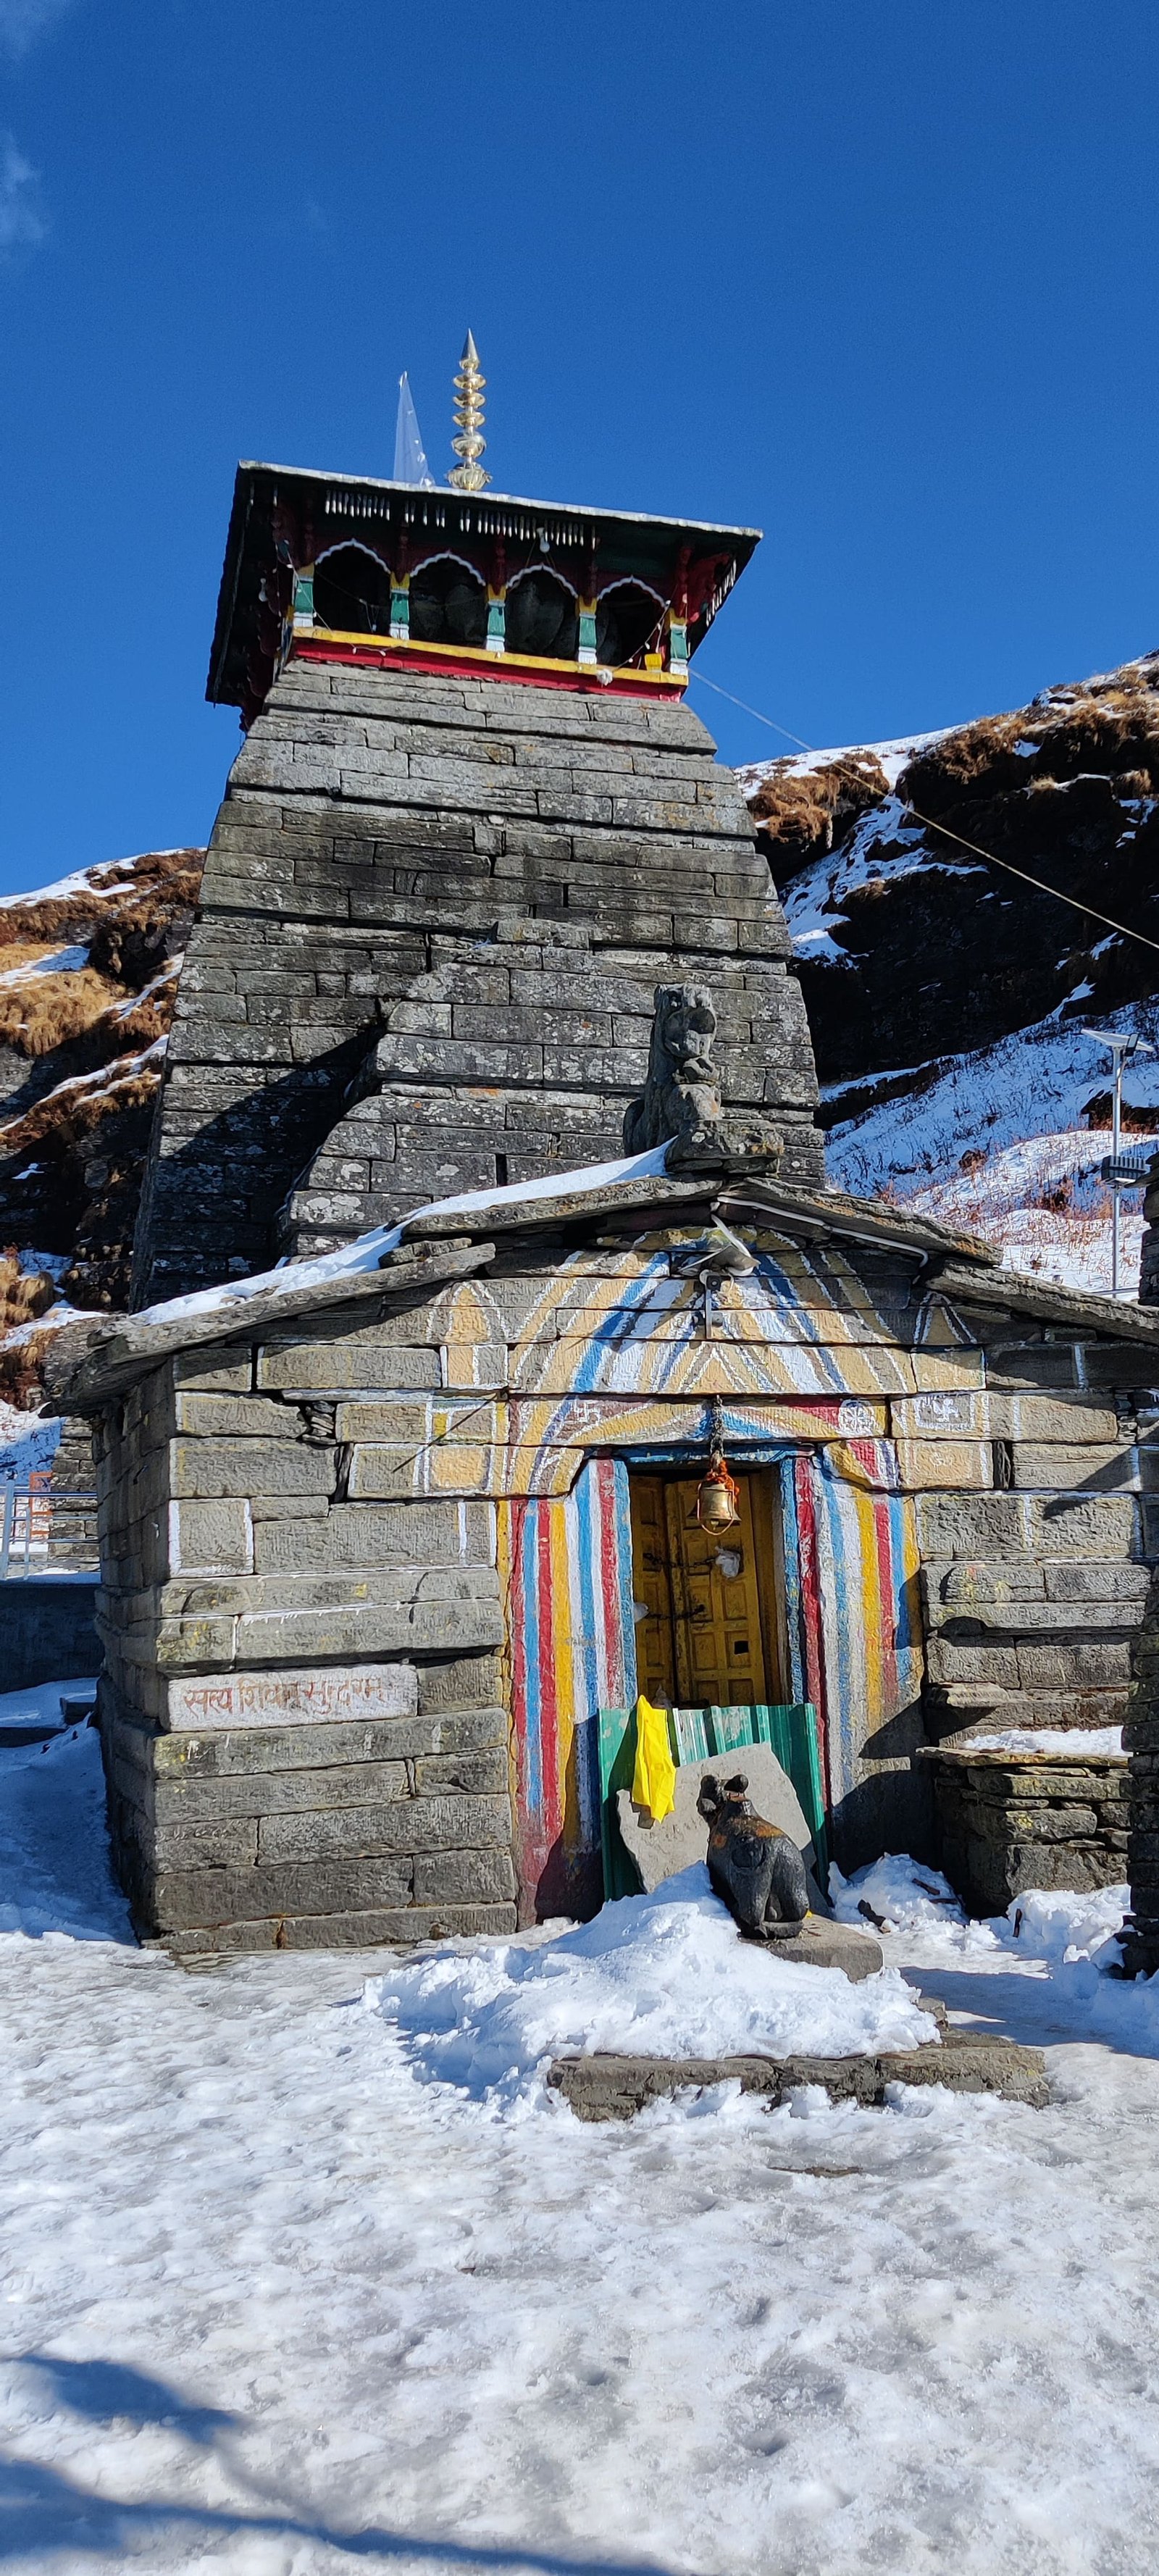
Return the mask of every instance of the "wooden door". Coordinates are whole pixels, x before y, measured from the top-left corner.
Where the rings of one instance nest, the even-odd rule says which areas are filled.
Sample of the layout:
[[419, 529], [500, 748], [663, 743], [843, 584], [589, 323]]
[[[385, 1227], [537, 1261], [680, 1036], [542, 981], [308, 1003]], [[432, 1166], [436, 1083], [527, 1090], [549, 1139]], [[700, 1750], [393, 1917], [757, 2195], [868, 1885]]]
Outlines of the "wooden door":
[[687, 1707], [748, 1706], [776, 1701], [779, 1691], [772, 1503], [766, 1475], [741, 1473], [738, 1478], [740, 1519], [723, 1535], [703, 1532], [696, 1521], [697, 1480], [634, 1473], [630, 1478], [637, 1659], [640, 1688], [647, 1697]]

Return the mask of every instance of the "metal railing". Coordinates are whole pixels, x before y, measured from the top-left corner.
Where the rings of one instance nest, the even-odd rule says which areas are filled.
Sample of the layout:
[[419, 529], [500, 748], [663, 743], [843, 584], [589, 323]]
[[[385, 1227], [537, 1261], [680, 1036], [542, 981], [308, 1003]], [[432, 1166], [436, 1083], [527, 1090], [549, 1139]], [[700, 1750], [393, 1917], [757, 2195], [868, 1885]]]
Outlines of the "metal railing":
[[5, 1485], [0, 1516], [0, 1581], [59, 1573], [89, 1573], [98, 1570], [97, 1499], [93, 1491], [62, 1491], [33, 1475], [25, 1485]]

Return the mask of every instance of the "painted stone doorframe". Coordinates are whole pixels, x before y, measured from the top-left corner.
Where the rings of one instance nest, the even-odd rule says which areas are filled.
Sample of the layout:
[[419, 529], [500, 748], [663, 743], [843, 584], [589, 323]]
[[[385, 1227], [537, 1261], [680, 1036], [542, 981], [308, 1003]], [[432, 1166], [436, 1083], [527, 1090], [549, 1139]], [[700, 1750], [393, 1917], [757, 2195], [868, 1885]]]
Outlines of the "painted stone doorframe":
[[[500, 1576], [507, 1604], [521, 1914], [526, 1921], [564, 1912], [590, 1917], [602, 1900], [597, 1729], [599, 1707], [633, 1705], [637, 1689], [628, 1468], [689, 1468], [692, 1443], [587, 1459], [567, 1495], [508, 1498], [498, 1506]], [[814, 1703], [828, 1814], [837, 1820], [865, 1776], [866, 1748], [919, 1698], [924, 1660], [916, 1604], [918, 1557], [913, 1502], [900, 1492], [892, 1441], [867, 1438], [843, 1442], [840, 1452], [755, 1440], [742, 1420], [733, 1430], [725, 1411], [729, 1455], [737, 1465], [777, 1469], [782, 1513], [789, 1699]]]

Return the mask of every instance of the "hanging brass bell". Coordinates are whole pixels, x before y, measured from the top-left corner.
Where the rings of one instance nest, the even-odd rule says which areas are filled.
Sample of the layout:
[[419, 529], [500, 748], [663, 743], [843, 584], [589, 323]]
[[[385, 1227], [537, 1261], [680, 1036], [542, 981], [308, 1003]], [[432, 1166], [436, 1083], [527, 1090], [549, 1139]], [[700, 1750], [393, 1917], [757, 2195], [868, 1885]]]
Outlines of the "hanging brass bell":
[[717, 1534], [735, 1525], [739, 1518], [739, 1489], [721, 1453], [714, 1453], [699, 1485], [696, 1500], [696, 1519], [699, 1526], [708, 1533]]

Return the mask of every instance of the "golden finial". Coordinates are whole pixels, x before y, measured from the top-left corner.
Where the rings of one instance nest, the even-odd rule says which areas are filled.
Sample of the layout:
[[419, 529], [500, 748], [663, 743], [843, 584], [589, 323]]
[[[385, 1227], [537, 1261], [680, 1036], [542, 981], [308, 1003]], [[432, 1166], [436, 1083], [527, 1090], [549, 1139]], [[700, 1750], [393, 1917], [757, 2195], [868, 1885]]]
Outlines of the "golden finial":
[[479, 492], [491, 481], [490, 475], [479, 465], [486, 443], [481, 433], [484, 416], [483, 390], [485, 383], [472, 333], [468, 331], [459, 371], [455, 376], [456, 397], [454, 415], [460, 434], [452, 439], [453, 452], [463, 461], [448, 474], [450, 486], [467, 493]]

